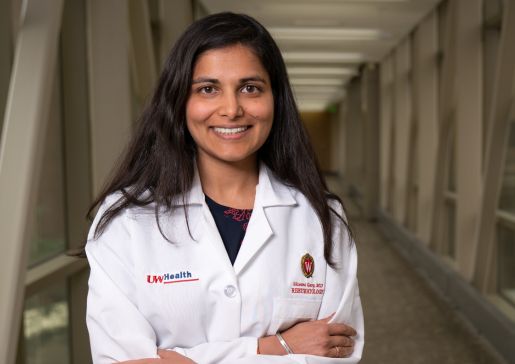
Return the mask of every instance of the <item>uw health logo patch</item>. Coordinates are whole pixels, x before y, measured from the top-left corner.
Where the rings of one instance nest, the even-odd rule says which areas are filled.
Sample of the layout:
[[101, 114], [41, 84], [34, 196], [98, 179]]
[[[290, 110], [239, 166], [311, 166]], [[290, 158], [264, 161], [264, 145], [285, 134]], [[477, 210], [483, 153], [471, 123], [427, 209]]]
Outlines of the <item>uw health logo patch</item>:
[[306, 253], [301, 259], [301, 268], [302, 272], [306, 278], [310, 278], [313, 275], [315, 267], [315, 263], [313, 258], [310, 254]]
[[147, 283], [152, 284], [166, 284], [197, 281], [200, 279], [193, 276], [190, 271], [182, 271], [175, 273], [168, 273], [157, 275], [147, 275], [146, 278]]

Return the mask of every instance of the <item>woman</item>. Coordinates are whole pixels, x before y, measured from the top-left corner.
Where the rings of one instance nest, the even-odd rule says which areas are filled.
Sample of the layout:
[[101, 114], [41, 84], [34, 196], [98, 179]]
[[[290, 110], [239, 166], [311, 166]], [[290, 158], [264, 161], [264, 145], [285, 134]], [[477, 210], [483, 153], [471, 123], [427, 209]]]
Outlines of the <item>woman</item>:
[[221, 12], [193, 23], [172, 49], [151, 101], [144, 113], [123, 160], [110, 182], [94, 203], [92, 209], [100, 205], [88, 237], [86, 251], [91, 268], [87, 320], [94, 362], [167, 363], [357, 363], [363, 348], [363, 321], [356, 277], [356, 253], [339, 199], [328, 193], [298, 114], [279, 49], [263, 26], [249, 16]]

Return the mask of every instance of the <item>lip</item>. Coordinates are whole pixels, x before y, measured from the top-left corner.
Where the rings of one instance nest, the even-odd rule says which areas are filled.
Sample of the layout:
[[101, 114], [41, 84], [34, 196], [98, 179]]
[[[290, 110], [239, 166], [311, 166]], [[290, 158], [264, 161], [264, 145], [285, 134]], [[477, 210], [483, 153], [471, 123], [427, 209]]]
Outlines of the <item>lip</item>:
[[[247, 135], [249, 131], [252, 127], [252, 125], [232, 125], [228, 126], [216, 125], [217, 126], [213, 126], [209, 127], [210, 131], [212, 131], [214, 135], [215, 135], [220, 138], [226, 140], [237, 140], [242, 138], [246, 135]], [[246, 131], [239, 132], [232, 134], [226, 134], [215, 131], [215, 128], [236, 129], [243, 127], [247, 127]]]

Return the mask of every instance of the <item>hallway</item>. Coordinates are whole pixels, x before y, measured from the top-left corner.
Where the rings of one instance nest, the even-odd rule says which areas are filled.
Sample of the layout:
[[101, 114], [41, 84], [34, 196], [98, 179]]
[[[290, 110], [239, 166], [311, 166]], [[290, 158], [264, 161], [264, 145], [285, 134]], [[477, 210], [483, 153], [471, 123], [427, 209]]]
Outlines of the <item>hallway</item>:
[[358, 245], [360, 290], [365, 317], [366, 344], [362, 364], [401, 364], [406, 363], [419, 364], [506, 364], [490, 348], [450, 307], [410, 266], [381, 233], [379, 224], [369, 222], [361, 218], [358, 209], [346, 198], [345, 202]]
[[[202, 52], [177, 71], [171, 72], [165, 60], [181, 54], [171, 49], [191, 23], [220, 12], [248, 14], [264, 26], [282, 53], [271, 59], [284, 61], [285, 94], [295, 96], [291, 103], [280, 102], [274, 93], [274, 126], [284, 122], [278, 107], [295, 104], [330, 190], [343, 197], [357, 242], [360, 288], [367, 330], [362, 364], [515, 364], [515, 0], [77, 0], [0, 0], [0, 192], [0, 226], [2, 250], [0, 257], [0, 364], [92, 364], [91, 350], [85, 321], [89, 271], [88, 261], [68, 255], [82, 248], [91, 222], [84, 216], [100, 193], [136, 132], [161, 76], [178, 85], [194, 84], [191, 73]], [[177, 136], [188, 136], [185, 98], [160, 97], [167, 102], [168, 121], [180, 125]], [[281, 146], [293, 163], [298, 149]], [[277, 62], [260, 61], [269, 72]], [[282, 135], [278, 139], [287, 146], [292, 139]], [[191, 95], [190, 88], [180, 88], [180, 94]]]

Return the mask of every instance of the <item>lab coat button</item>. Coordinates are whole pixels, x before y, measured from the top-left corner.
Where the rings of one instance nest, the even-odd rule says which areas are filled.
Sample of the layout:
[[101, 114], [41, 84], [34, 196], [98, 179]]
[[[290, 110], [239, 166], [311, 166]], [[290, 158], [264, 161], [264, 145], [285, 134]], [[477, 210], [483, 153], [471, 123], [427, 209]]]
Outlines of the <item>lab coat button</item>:
[[229, 285], [225, 287], [224, 292], [227, 297], [232, 298], [236, 295], [236, 289], [233, 285]]

